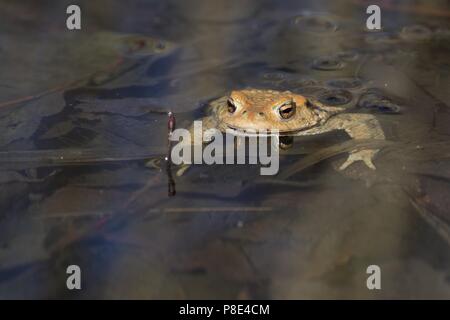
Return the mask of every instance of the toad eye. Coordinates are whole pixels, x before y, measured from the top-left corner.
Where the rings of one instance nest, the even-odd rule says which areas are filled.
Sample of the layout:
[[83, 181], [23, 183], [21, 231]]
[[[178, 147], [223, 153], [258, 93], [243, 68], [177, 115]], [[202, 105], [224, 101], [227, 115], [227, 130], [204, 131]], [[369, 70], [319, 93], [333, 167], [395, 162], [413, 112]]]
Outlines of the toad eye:
[[228, 112], [232, 114], [233, 113], [236, 111], [236, 107], [233, 102], [232, 100], [228, 99], [227, 102], [227, 106]]
[[292, 117], [295, 113], [295, 111], [296, 107], [294, 102], [289, 102], [280, 106], [278, 110], [279, 114], [282, 119], [288, 119]]

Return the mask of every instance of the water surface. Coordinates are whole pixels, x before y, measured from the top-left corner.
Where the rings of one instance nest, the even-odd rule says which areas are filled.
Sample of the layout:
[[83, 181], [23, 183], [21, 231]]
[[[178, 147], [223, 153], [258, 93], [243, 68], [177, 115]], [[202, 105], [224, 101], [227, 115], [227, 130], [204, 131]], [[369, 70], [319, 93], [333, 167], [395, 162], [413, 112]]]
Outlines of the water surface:
[[[361, 1], [175, 1], [80, 2], [83, 12], [82, 31], [65, 30], [65, 2], [3, 2], [0, 17], [0, 54], [3, 66], [0, 76], [0, 207], [0, 298], [290, 298], [450, 298], [449, 211], [450, 147], [449, 132], [449, 8], [438, 1], [382, 5], [382, 32], [369, 32], [365, 28], [367, 2]], [[176, 196], [168, 197], [168, 178], [163, 159], [167, 148], [167, 111], [175, 112], [178, 127], [185, 127], [204, 114], [206, 103], [233, 90], [249, 87], [285, 90], [321, 98], [324, 103], [349, 106], [354, 112], [373, 113], [379, 119], [388, 141], [375, 160], [376, 172], [357, 162], [343, 172], [336, 170], [345, 158], [346, 134], [336, 132], [312, 137], [296, 138], [294, 148], [281, 154], [279, 175], [263, 180], [256, 165], [195, 165], [179, 177], [174, 174]], [[66, 290], [66, 267], [72, 263], [82, 267], [83, 291]], [[382, 269], [382, 291], [368, 291], [366, 268], [374, 263]]]

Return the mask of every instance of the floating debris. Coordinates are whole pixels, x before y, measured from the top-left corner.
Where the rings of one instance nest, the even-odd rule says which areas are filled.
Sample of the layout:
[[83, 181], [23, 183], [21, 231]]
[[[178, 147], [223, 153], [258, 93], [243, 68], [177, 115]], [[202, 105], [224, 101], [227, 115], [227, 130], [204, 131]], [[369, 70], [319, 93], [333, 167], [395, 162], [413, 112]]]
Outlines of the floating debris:
[[387, 98], [381, 94], [377, 92], [369, 92], [360, 97], [358, 104], [358, 106], [365, 109], [370, 112], [380, 113], [397, 114], [401, 113], [402, 110], [400, 106], [394, 103]]
[[337, 88], [342, 89], [354, 89], [359, 88], [362, 86], [362, 82], [360, 79], [356, 78], [339, 78], [337, 79], [333, 79], [326, 82], [327, 85]]
[[345, 67], [345, 63], [339, 58], [334, 56], [327, 56], [319, 58], [318, 58], [313, 61], [312, 68], [319, 70], [327, 71], [331, 71], [343, 69]]
[[345, 105], [350, 103], [353, 99], [353, 97], [352, 93], [346, 90], [340, 89], [341, 90], [337, 89], [338, 90], [330, 90], [320, 94], [318, 97], [318, 100], [326, 105], [337, 106]]
[[325, 33], [332, 33], [338, 31], [338, 26], [337, 22], [333, 21], [331, 17], [327, 15], [316, 13], [305, 13], [302, 15], [298, 16], [293, 19], [293, 24], [297, 29], [298, 31], [302, 32]]
[[423, 25], [411, 25], [413, 26], [409, 26], [403, 27], [403, 28], [399, 34], [400, 38], [404, 40], [413, 41], [422, 41], [431, 39], [433, 35], [433, 31], [429, 28]]

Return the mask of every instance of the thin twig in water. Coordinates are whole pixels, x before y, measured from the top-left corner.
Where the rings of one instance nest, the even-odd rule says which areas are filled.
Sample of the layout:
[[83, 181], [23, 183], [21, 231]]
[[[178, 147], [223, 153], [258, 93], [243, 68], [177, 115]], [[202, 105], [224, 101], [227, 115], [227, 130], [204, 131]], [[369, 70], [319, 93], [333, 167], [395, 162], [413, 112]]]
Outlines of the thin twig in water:
[[175, 128], [176, 124], [175, 116], [174, 116], [173, 112], [169, 112], [168, 115], [168, 147], [166, 159], [166, 171], [168, 179], [168, 195], [173, 197], [176, 193], [175, 184], [175, 182], [173, 178], [171, 167], [172, 159], [171, 160], [172, 143], [171, 136]]

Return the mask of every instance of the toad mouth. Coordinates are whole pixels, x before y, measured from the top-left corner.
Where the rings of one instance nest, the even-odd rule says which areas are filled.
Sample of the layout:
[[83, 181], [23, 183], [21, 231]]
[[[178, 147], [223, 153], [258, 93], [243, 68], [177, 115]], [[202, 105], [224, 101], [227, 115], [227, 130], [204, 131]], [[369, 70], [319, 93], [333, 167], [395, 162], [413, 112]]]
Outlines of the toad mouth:
[[235, 126], [228, 124], [226, 124], [227, 128], [231, 130], [232, 130], [234, 135], [247, 136], [288, 136], [295, 135], [293, 134], [297, 131], [281, 131], [274, 129], [256, 129], [246, 128]]

